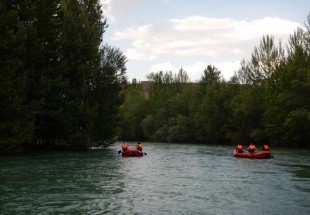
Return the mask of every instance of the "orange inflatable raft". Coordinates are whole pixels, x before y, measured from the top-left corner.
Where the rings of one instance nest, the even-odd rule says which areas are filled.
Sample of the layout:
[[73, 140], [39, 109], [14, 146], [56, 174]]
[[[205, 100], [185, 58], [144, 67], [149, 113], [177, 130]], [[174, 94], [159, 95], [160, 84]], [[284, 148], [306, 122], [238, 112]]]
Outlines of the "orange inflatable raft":
[[241, 151], [243, 152], [238, 152], [238, 150], [234, 150], [233, 152], [233, 156], [236, 157], [244, 158], [259, 159], [267, 159], [272, 158], [272, 156], [270, 152], [268, 151], [261, 151], [249, 152], [245, 150]]

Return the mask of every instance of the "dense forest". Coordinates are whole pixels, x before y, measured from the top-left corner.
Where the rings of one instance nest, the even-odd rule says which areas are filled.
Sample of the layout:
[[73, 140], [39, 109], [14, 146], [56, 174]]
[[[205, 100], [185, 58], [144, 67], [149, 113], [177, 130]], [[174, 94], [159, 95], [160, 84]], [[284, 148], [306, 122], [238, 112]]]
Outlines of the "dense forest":
[[102, 13], [99, 0], [26, 0], [1, 0], [0, 6], [0, 153], [40, 150], [84, 150], [93, 145], [101, 145], [106, 141], [115, 139], [136, 141], [140, 140], [210, 144], [262, 142], [272, 145], [299, 147], [309, 147], [310, 113], [310, 13], [307, 20], [308, 25], [295, 31], [284, 48], [280, 42], [277, 45], [272, 35], [264, 35], [258, 47], [255, 47], [249, 60], [242, 60], [240, 68], [230, 80], [226, 81], [221, 77], [221, 71], [209, 64], [199, 82], [192, 84], [186, 72], [182, 68], [177, 75], [168, 71], [148, 74], [148, 82], [141, 83], [134, 80], [128, 84], [126, 76], [126, 56], [117, 48], [105, 43], [103, 36], [108, 25]]
[[151, 73], [148, 77], [149, 82], [139, 83], [135, 80], [124, 90], [124, 101], [120, 108], [120, 121], [119, 138], [123, 140], [147, 140], [163, 142], [198, 143], [210, 144], [239, 143], [247, 144], [251, 142], [258, 143], [268, 143], [272, 145], [295, 147], [309, 147], [310, 133], [310, 16], [309, 13], [308, 23], [303, 29], [299, 28], [290, 36], [287, 44], [284, 48], [281, 41], [277, 43], [272, 35], [264, 35], [261, 40], [259, 46], [255, 47], [249, 60], [242, 60], [240, 68], [229, 81], [222, 80], [221, 73], [216, 67], [210, 65], [203, 71], [203, 75], [198, 83], [191, 83], [186, 72], [181, 68], [176, 76], [170, 72]]
[[38, 149], [53, 150], [83, 150], [95, 143], [100, 144], [109, 139], [115, 137], [116, 132], [118, 108], [122, 101], [119, 95], [126, 83], [125, 69], [126, 57], [116, 48], [104, 43], [103, 34], [108, 26], [106, 21], [103, 17], [99, 0], [1, 0], [0, 5], [0, 88], [0, 152], [5, 153]]

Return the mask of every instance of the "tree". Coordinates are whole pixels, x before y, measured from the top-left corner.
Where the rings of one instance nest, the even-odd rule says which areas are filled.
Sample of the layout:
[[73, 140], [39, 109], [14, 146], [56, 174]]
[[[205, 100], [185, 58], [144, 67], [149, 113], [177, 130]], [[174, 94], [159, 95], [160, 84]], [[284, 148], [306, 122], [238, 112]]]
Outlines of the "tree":
[[62, 96], [61, 105], [61, 114], [62, 120], [55, 123], [61, 127], [61, 131], [57, 131], [60, 140], [53, 144], [62, 149], [83, 149], [91, 145], [91, 134], [93, 127], [93, 121], [96, 115], [97, 110], [97, 106], [93, 105], [91, 96], [93, 87], [95, 73], [99, 70], [100, 64], [100, 51], [99, 49], [106, 24], [105, 20], [101, 20], [102, 10], [101, 12], [99, 1], [95, 0], [85, 0], [81, 1], [71, 0], [62, 0], [60, 6], [60, 16], [61, 28], [59, 29], [60, 35], [60, 46], [61, 76], [64, 81], [64, 87], [61, 92]]
[[27, 78], [27, 74], [24, 68], [25, 60], [23, 58], [26, 52], [25, 47], [25, 43], [27, 35], [27, 25], [21, 14], [21, 3], [18, 1], [7, 1], [5, 0], [0, 2], [0, 96], [1, 100], [0, 105], [0, 152], [20, 151], [23, 143], [31, 138], [33, 126], [33, 120], [32, 116], [29, 112], [30, 108], [25, 102], [25, 95]]
[[119, 112], [121, 124], [120, 122], [119, 127], [119, 138], [126, 140], [139, 140], [144, 139], [143, 131], [145, 128], [145, 123], [143, 120], [146, 116], [148, 112], [147, 104], [140, 84], [133, 83], [128, 85], [124, 92], [124, 100], [121, 106]]
[[24, 18], [28, 22], [26, 46], [25, 63], [24, 67], [27, 72], [28, 77], [27, 81], [26, 102], [31, 106], [31, 110], [34, 116], [35, 124], [32, 140], [29, 144], [34, 147], [40, 145], [43, 147], [52, 147], [59, 142], [63, 140], [64, 131], [63, 130], [64, 109], [63, 102], [65, 95], [65, 91], [67, 87], [67, 82], [65, 78], [64, 71], [63, 56], [61, 52], [61, 26], [61, 20], [60, 1], [54, 1], [34, 1], [32, 5], [28, 5], [26, 1], [22, 8]]
[[202, 77], [201, 78], [200, 83], [206, 86], [215, 82], [219, 82], [221, 79], [221, 71], [217, 70], [219, 69], [211, 65], [208, 65], [206, 69], [203, 71], [204, 73]]
[[204, 70], [204, 74], [199, 82], [200, 88], [200, 95], [201, 99], [196, 110], [194, 117], [194, 123], [195, 127], [194, 132], [194, 137], [198, 142], [211, 143], [218, 143], [223, 141], [224, 137], [224, 128], [222, 125], [226, 123], [224, 123], [226, 114], [228, 113], [226, 110], [226, 106], [223, 99], [226, 98], [226, 94], [224, 85], [222, 81], [220, 76], [221, 72], [214, 66], [208, 65], [206, 70]]
[[168, 135], [167, 140], [170, 142], [185, 142], [192, 141], [191, 136], [192, 136], [191, 127], [192, 124], [190, 118], [186, 116], [182, 115], [178, 115], [174, 118], [170, 119], [172, 125], [170, 126], [169, 127]]
[[262, 133], [261, 117], [263, 111], [263, 107], [262, 103], [263, 101], [261, 93], [255, 88], [249, 85], [238, 85], [234, 95], [230, 97], [229, 109], [231, 110], [231, 115], [229, 121], [229, 130], [227, 134], [233, 142], [237, 143], [260, 142], [264, 140]]
[[94, 142], [99, 143], [112, 138], [116, 137], [116, 129], [118, 125], [118, 113], [119, 107], [122, 102], [120, 92], [124, 90], [124, 86], [126, 85], [127, 81], [125, 74], [126, 69], [125, 65], [126, 61], [126, 58], [118, 48], [112, 47], [106, 44], [101, 50], [101, 61], [100, 68], [96, 74], [94, 79], [92, 97], [93, 101], [93, 105], [97, 105], [97, 113], [94, 121], [93, 134], [93, 138]]
[[310, 22], [310, 15], [308, 15], [308, 19], [307, 32], [299, 28], [290, 36], [288, 50], [288, 56], [286, 61], [282, 62], [268, 82], [268, 87], [265, 96], [265, 108], [263, 118], [266, 132], [269, 138], [274, 144], [290, 146], [296, 146], [309, 147], [309, 143], [305, 140], [309, 140], [310, 118], [310, 102], [309, 98], [310, 90], [310, 54], [309, 50], [310, 45], [309, 40], [310, 30], [309, 26]]
[[240, 83], [248, 84], [252, 84], [256, 86], [262, 86], [265, 80], [271, 77], [271, 76], [275, 71], [277, 67], [284, 59], [284, 51], [282, 47], [281, 42], [279, 42], [278, 46], [275, 46], [274, 40], [274, 36], [264, 35], [260, 42], [259, 47], [255, 47], [253, 52], [251, 56], [251, 61], [247, 62], [243, 59], [241, 63], [241, 68], [237, 72], [236, 77], [240, 79]]
[[189, 82], [189, 78], [186, 72], [183, 68], [181, 68], [175, 78], [175, 82], [178, 83], [187, 83]]
[[301, 146], [308, 147], [308, 142], [304, 140], [309, 139], [310, 119], [310, 105], [309, 95], [310, 91], [310, 58], [306, 51], [301, 48], [303, 47], [296, 47], [294, 55], [291, 55], [287, 62], [282, 65], [273, 76], [269, 82], [269, 87], [267, 91], [265, 99], [264, 125], [269, 138], [274, 144], [290, 146]]
[[[1, 83], [0, 90], [1, 101], [0, 108], [0, 138], [0, 151], [12, 151], [42, 147], [50, 149], [85, 149], [94, 141], [102, 141], [115, 133], [117, 110], [120, 103], [120, 92], [126, 81], [125, 72], [125, 65], [126, 59], [119, 50], [108, 45], [101, 47], [103, 33], [107, 26], [106, 19], [103, 19], [99, 0], [75, 0], [9, 1], [5, 0], [0, 3], [0, 52], [1, 56], [0, 63], [1, 68], [0, 79]], [[103, 128], [105, 133], [98, 130]]]
[[228, 135], [233, 136], [238, 136], [241, 141], [254, 141], [259, 142], [266, 141], [266, 137], [261, 120], [263, 111], [263, 97], [265, 92], [264, 90], [269, 86], [266, 85], [271, 77], [277, 70], [281, 63], [285, 62], [284, 51], [280, 41], [277, 47], [275, 45], [273, 36], [264, 35], [260, 42], [259, 46], [254, 48], [250, 61], [242, 60], [240, 69], [235, 74], [232, 80], [242, 85], [244, 92], [241, 92], [233, 99], [231, 104], [233, 121], [238, 121], [240, 127]]

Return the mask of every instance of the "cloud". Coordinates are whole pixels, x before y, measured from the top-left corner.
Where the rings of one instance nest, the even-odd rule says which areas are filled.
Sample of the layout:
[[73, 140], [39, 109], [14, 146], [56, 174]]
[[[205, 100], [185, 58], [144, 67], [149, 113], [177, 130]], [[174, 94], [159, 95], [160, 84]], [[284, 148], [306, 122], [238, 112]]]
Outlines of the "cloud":
[[[114, 22], [110, 25], [116, 27], [109, 38], [111, 43], [117, 44], [128, 58], [127, 69], [127, 73], [130, 78], [137, 78], [141, 79], [151, 72], [166, 71], [178, 72], [181, 67], [186, 70], [192, 81], [199, 80], [205, 67], [210, 64], [215, 66], [221, 70], [224, 77], [227, 81], [240, 66], [240, 62], [243, 58], [249, 59], [254, 48], [259, 45], [259, 42], [263, 35], [269, 34], [274, 36], [276, 44], [279, 39], [285, 44], [289, 36], [298, 27], [302, 27], [299, 23], [275, 17], [269, 17], [253, 20], [240, 20], [229, 18], [215, 18], [204, 16], [190, 16], [182, 18], [161, 20], [142, 24], [138, 24], [137, 20], [132, 18], [143, 6], [148, 5], [146, 0], [132, 0], [130, 4], [124, 4], [122, 0], [101, 0], [103, 3], [104, 15], [108, 17]], [[168, 0], [160, 0], [162, 6], [172, 3]], [[124, 28], [125, 24], [129, 27]]]
[[142, 4], [144, 0], [130, 0], [130, 3], [126, 2], [124, 4], [124, 0], [100, 0], [101, 6], [102, 4], [103, 15], [108, 18], [111, 22], [116, 22], [116, 20], [118, 20], [122, 18], [127, 18], [129, 15], [131, 13], [137, 8], [142, 5]]
[[240, 62], [241, 61], [237, 60], [233, 62], [225, 62], [219, 63], [215, 63], [214, 66], [218, 68], [221, 72], [222, 77], [227, 81], [228, 80], [233, 76], [235, 71], [237, 71], [240, 67]]
[[126, 40], [131, 43], [129, 47], [125, 52], [129, 60], [146, 61], [154, 60], [164, 58], [204, 58], [218, 60], [224, 62], [243, 58], [248, 56], [264, 34], [274, 35], [276, 39], [280, 39], [286, 43], [288, 37], [299, 25], [298, 23], [277, 18], [266, 17], [262, 19], [250, 21], [218, 18], [212, 18], [201, 16], [186, 17], [188, 18], [165, 20], [152, 24], [137, 26], [132, 26], [125, 29], [114, 34], [113, 39], [119, 41]]

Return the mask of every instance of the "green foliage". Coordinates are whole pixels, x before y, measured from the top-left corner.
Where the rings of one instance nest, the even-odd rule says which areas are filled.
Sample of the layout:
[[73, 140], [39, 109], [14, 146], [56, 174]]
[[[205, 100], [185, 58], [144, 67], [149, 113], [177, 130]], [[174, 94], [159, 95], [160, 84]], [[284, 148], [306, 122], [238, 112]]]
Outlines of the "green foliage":
[[143, 139], [142, 129], [141, 124], [144, 116], [146, 115], [147, 105], [140, 85], [136, 84], [131, 84], [133, 85], [128, 85], [124, 93], [124, 102], [120, 107], [120, 111], [119, 111], [121, 122], [119, 127], [120, 131], [119, 138], [126, 140], [138, 140]]
[[[130, 138], [132, 140], [143, 138], [153, 141], [172, 142], [198, 142], [208, 144], [217, 144], [229, 142], [235, 144], [239, 143], [246, 144], [253, 142], [257, 144], [262, 144], [267, 142], [271, 145], [276, 145], [298, 147], [309, 147], [310, 111], [309, 113], [310, 77], [309, 25], [306, 31], [299, 29], [291, 36], [286, 56], [280, 42], [276, 47], [273, 37], [268, 35], [263, 37], [259, 46], [255, 47], [250, 61], [241, 61], [241, 67], [230, 81], [226, 82], [221, 79], [220, 71], [215, 67], [210, 65], [203, 71], [203, 75], [198, 83], [189, 83], [186, 72], [182, 69], [175, 75], [170, 72], [151, 73], [148, 77], [151, 84], [149, 91], [149, 97], [142, 98], [140, 84], [135, 82], [135, 93], [130, 87], [125, 90], [125, 101], [121, 107], [122, 113], [120, 118], [121, 122], [126, 122], [126, 130], [120, 128], [120, 136], [124, 139]], [[139, 95], [139, 99], [129, 99]]]
[[219, 82], [221, 79], [221, 73], [216, 67], [209, 65], [208, 65], [206, 69], [203, 71], [204, 73], [202, 77], [201, 78], [200, 83], [205, 86], [206, 86], [215, 82]]
[[[135, 125], [142, 125], [142, 130], [136, 129], [134, 130], [142, 133], [137, 133], [129, 138], [137, 138], [142, 136], [149, 140], [157, 141], [180, 142], [202, 142], [206, 141], [210, 143], [214, 143], [218, 141], [223, 142], [222, 136], [225, 129], [221, 125], [227, 114], [227, 106], [225, 102], [228, 97], [228, 94], [232, 93], [231, 89], [225, 87], [221, 89], [220, 75], [216, 67], [210, 67], [213, 79], [206, 86], [206, 94], [202, 96], [201, 92], [200, 85], [188, 82], [187, 74], [182, 68], [176, 76], [169, 72], [164, 73], [162, 72], [150, 74], [149, 78], [151, 82], [150, 95], [148, 99], [138, 101], [147, 104], [148, 109], [140, 109], [144, 105], [135, 105], [136, 109], [132, 112], [126, 107], [126, 116], [130, 115], [135, 116], [139, 113], [139, 121], [133, 121]], [[125, 94], [125, 100], [124, 105], [129, 106], [135, 104], [128, 104], [128, 98], [132, 98], [132, 94]], [[122, 137], [128, 137], [123, 132]], [[129, 118], [134, 120], [134, 117]], [[127, 127], [126, 129], [131, 129]]]
[[29, 112], [29, 108], [25, 103], [25, 96], [27, 77], [24, 67], [25, 61], [23, 58], [26, 52], [25, 43], [27, 35], [26, 25], [20, 17], [19, 10], [19, 5], [18, 1], [1, 1], [0, 6], [0, 96], [1, 100], [0, 105], [0, 151], [6, 152], [13, 151], [20, 151], [22, 143], [30, 139], [33, 127], [33, 119]]
[[284, 59], [284, 51], [282, 47], [281, 42], [279, 42], [278, 46], [275, 46], [274, 37], [269, 35], [264, 35], [260, 42], [259, 47], [255, 47], [253, 52], [251, 56], [251, 61], [247, 62], [243, 59], [241, 63], [241, 67], [235, 75], [241, 84], [250, 84], [255, 86], [260, 87], [264, 85], [264, 80], [269, 79], [275, 71], [277, 67]]
[[122, 101], [119, 95], [122, 90], [126, 82], [125, 76], [125, 69], [126, 58], [119, 49], [110, 46], [106, 44], [101, 51], [101, 63], [98, 71], [94, 74], [93, 89], [91, 94], [92, 102], [93, 106], [97, 106], [97, 114], [94, 120], [94, 125], [92, 134], [92, 138], [97, 144], [101, 144], [104, 140], [112, 139], [117, 135], [118, 117], [118, 111]]
[[29, 150], [35, 148], [54, 149], [77, 150], [85, 149], [95, 143], [102, 143], [116, 134], [118, 107], [120, 103], [120, 93], [126, 81], [125, 74], [125, 65], [126, 59], [118, 49], [106, 45], [101, 47], [103, 33], [107, 25], [106, 21], [102, 16], [101, 6], [98, 0], [53, 0], [31, 1], [9, 1], [5, 0], [0, 2], [0, 82], [0, 94], [1, 98], [0, 111], [0, 152], [7, 152]]
[[308, 54], [300, 47], [296, 47], [296, 51], [290, 57], [287, 62], [281, 66], [270, 80], [270, 86], [266, 94], [265, 103], [264, 121], [266, 129], [266, 132], [271, 140], [276, 144], [302, 146], [309, 146], [307, 140], [309, 140], [309, 135], [308, 131], [310, 122], [309, 118], [310, 108], [310, 102], [309, 98], [310, 90], [310, 59]]
[[99, 0], [70, 0], [14, 1], [2, 0], [0, 7], [0, 152], [12, 152], [40, 148], [49, 149], [82, 150], [94, 144], [102, 144], [105, 140], [112, 139], [117, 135], [122, 140], [144, 140], [175, 142], [199, 142], [209, 144], [216, 144], [230, 142], [247, 144], [250, 140], [257, 143], [268, 142], [274, 145], [301, 147], [309, 147], [310, 111], [310, 15], [305, 29], [298, 29], [290, 36], [288, 49], [286, 55], [280, 43], [276, 46], [272, 35], [263, 36], [259, 46], [254, 48], [250, 61], [242, 61], [239, 69], [229, 83], [222, 80], [220, 71], [212, 65], [208, 65], [198, 83], [190, 83], [187, 73], [181, 68], [177, 75], [170, 72], [151, 73], [148, 77], [149, 81], [146, 87], [135, 80], [131, 84], [127, 84], [125, 73], [126, 58], [119, 49], [103, 43], [102, 38], [108, 23], [103, 17]]
[[191, 131], [191, 121], [189, 117], [183, 115], [179, 115], [174, 118], [170, 118], [169, 121], [172, 121], [170, 126], [169, 127], [167, 141], [172, 142], [186, 142], [191, 140], [191, 135], [193, 134], [189, 131]]

